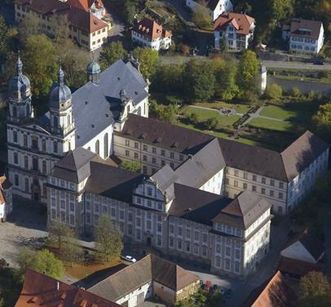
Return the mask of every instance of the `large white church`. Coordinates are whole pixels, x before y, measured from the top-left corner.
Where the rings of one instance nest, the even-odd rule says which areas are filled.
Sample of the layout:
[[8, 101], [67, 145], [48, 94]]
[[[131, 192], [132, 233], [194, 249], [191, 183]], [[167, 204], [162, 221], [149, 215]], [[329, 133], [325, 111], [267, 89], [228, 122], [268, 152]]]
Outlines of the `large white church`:
[[88, 82], [72, 94], [70, 89], [65, 83], [64, 71], [60, 68], [58, 72], [58, 80], [52, 87], [49, 95], [48, 112], [37, 118], [32, 107], [32, 99], [30, 81], [23, 73], [23, 65], [19, 56], [16, 65], [16, 75], [9, 81], [9, 113], [7, 119], [8, 165], [9, 180], [13, 183], [13, 192], [18, 195], [38, 201], [47, 202], [47, 178], [56, 163], [68, 152], [78, 147], [82, 147], [91, 151], [105, 159], [112, 155], [113, 131], [121, 129], [128, 114], [132, 113], [148, 118], [148, 84], [140, 73], [137, 61], [132, 59], [125, 62], [120, 60], [101, 73], [99, 64], [94, 61], [88, 65], [87, 70]]

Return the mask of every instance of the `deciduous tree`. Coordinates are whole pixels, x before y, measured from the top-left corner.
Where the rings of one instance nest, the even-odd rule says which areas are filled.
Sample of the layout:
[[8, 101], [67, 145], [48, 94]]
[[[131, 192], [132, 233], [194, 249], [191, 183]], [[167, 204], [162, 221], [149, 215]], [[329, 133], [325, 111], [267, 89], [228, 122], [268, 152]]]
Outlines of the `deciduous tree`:
[[100, 54], [100, 63], [102, 68], [105, 69], [111, 65], [115, 62], [120, 59], [124, 59], [127, 55], [127, 51], [124, 48], [121, 42], [112, 42], [112, 43], [108, 45], [103, 48]]
[[22, 274], [26, 271], [27, 267], [28, 268], [47, 275], [54, 278], [60, 278], [63, 276], [64, 270], [62, 262], [56, 258], [54, 254], [49, 251], [45, 249], [40, 251], [36, 251], [25, 249], [19, 254], [18, 261]]
[[139, 47], [135, 49], [134, 48], [133, 55], [139, 62], [140, 66], [140, 70], [143, 76], [148, 79], [151, 79], [155, 72], [156, 72], [157, 66], [159, 60], [159, 56], [157, 51], [152, 49], [146, 48], [141, 48]]
[[250, 50], [246, 50], [241, 57], [238, 68], [238, 83], [240, 91], [256, 91], [257, 86], [256, 81], [258, 75], [259, 69], [259, 63], [257, 58], [256, 53]]
[[121, 252], [123, 248], [122, 236], [120, 232], [117, 228], [112, 222], [108, 216], [103, 215], [99, 217], [98, 223], [95, 230], [95, 239], [99, 257], [103, 261], [109, 261], [114, 258], [119, 257]]

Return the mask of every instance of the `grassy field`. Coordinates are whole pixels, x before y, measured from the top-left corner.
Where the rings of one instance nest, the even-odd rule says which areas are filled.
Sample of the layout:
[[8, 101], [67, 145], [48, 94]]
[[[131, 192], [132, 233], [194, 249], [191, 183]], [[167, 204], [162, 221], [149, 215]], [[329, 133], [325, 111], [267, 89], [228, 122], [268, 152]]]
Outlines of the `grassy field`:
[[216, 101], [214, 102], [207, 102], [197, 103], [194, 105], [198, 106], [215, 109], [219, 110], [221, 108], [231, 109], [235, 109], [238, 113], [242, 113], [243, 114], [247, 112], [250, 108], [251, 106], [243, 104], [233, 104], [220, 101]]
[[189, 106], [184, 109], [183, 112], [186, 115], [194, 113], [196, 114], [199, 122], [203, 122], [210, 118], [214, 118], [218, 119], [218, 126], [217, 128], [227, 127], [228, 128], [232, 128], [232, 125], [241, 117], [237, 115], [226, 116], [222, 115], [216, 110], [215, 111], [211, 110], [207, 110], [191, 107]]
[[261, 128], [270, 130], [281, 131], [287, 131], [292, 128], [292, 123], [287, 121], [278, 121], [269, 119], [261, 118], [254, 118], [256, 119], [252, 119], [248, 124], [249, 126], [257, 128]]
[[273, 106], [269, 105], [271, 106], [268, 106], [264, 107], [260, 114], [262, 116], [264, 116], [281, 120], [287, 121], [291, 119], [291, 118], [295, 118], [297, 115], [298, 114], [294, 111], [289, 110], [283, 107]]

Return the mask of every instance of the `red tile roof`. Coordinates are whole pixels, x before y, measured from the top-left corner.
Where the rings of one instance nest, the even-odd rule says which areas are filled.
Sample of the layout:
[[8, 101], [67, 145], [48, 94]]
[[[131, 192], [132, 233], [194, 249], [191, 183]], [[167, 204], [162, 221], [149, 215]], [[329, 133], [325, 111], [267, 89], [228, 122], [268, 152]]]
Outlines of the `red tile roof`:
[[144, 18], [144, 19], [136, 23], [133, 30], [134, 31], [140, 34], [148, 37], [153, 40], [160, 38], [173, 36], [172, 35], [171, 31], [167, 31], [159, 24], [153, 20], [148, 18]]
[[289, 287], [280, 271], [277, 271], [276, 273], [266, 285], [262, 291], [250, 306], [253, 307], [288, 307], [293, 305], [297, 298], [294, 291]]
[[294, 277], [300, 278], [301, 277], [312, 271], [322, 271], [323, 269], [322, 265], [318, 264], [314, 264], [303, 261], [302, 261], [295, 259], [291, 259], [286, 257], [282, 257], [278, 268], [280, 272], [284, 274], [288, 274]]
[[25, 274], [23, 288], [17, 301], [15, 307], [36, 307], [40, 306], [47, 307], [120, 307], [120, 305], [100, 297], [94, 294], [71, 285], [69, 285], [52, 278], [45, 275], [28, 269]]
[[103, 2], [100, 0], [68, 0], [69, 4], [73, 7], [75, 7], [79, 9], [82, 9], [86, 11], [90, 11], [89, 10], [94, 3], [96, 4], [94, 5], [98, 8], [104, 7]]
[[225, 13], [221, 15], [215, 20], [214, 25], [214, 29], [217, 30], [221, 30], [226, 27], [227, 27], [228, 24], [232, 24], [232, 26], [236, 29], [237, 33], [247, 35], [250, 33], [251, 26], [254, 22], [255, 24], [255, 19], [245, 14], [234, 13], [232, 12], [230, 13]]

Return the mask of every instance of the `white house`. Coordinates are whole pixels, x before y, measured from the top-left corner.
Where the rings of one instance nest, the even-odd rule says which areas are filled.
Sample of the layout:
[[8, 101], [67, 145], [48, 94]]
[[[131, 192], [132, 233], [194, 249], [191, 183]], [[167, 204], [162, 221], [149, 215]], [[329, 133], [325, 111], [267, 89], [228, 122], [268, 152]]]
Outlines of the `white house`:
[[131, 32], [132, 41], [144, 46], [151, 48], [158, 51], [161, 49], [167, 50], [171, 46], [172, 40], [172, 32], [166, 30], [159, 24], [153, 20], [148, 18], [144, 18], [143, 20], [137, 22]]
[[199, 7], [204, 7], [208, 9], [211, 17], [213, 22], [214, 21], [222, 14], [227, 12], [231, 12], [233, 10], [233, 6], [231, 1], [229, 0], [186, 0], [186, 6], [187, 6], [193, 11], [195, 11], [199, 9]]
[[293, 52], [311, 54], [318, 54], [323, 46], [324, 42], [324, 29], [322, 21], [318, 21], [299, 19], [292, 19], [290, 25], [284, 25], [283, 28], [282, 37], [284, 40], [288, 40], [289, 46], [289, 51]]
[[253, 38], [255, 26], [255, 19], [245, 14], [233, 13], [225, 13], [220, 16], [215, 20], [214, 25], [214, 29], [215, 49], [221, 49], [223, 43], [227, 49], [236, 51], [240, 51], [248, 48], [249, 44]]

